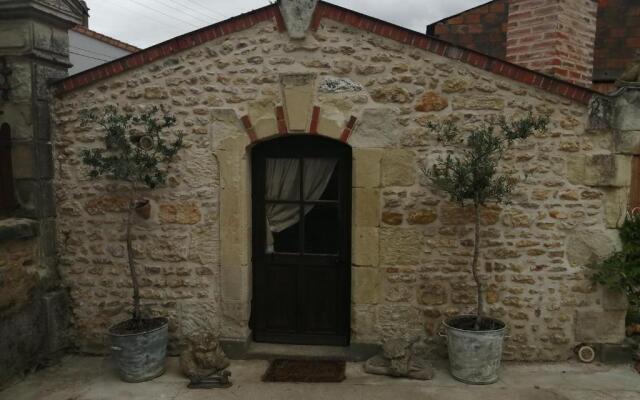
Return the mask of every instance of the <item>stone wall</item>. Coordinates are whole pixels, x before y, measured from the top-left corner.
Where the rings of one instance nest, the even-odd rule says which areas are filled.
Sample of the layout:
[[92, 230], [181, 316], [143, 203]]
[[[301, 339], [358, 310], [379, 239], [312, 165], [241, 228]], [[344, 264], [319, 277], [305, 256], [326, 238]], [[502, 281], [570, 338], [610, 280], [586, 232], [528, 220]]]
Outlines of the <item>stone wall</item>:
[[[518, 116], [531, 112], [551, 114], [550, 130], [514, 147], [504, 169], [526, 178], [510, 206], [489, 206], [483, 213], [482, 271], [489, 288], [486, 295], [490, 313], [507, 321], [511, 332], [505, 357], [522, 360], [553, 360], [567, 358], [581, 338], [575, 334], [603, 315], [608, 317], [606, 329], [594, 333], [594, 341], [621, 340], [622, 314], [604, 310], [618, 307], [586, 278], [584, 266], [588, 259], [604, 256], [614, 248], [616, 235], [609, 222], [608, 187], [626, 187], [623, 168], [603, 177], [596, 161], [608, 162], [613, 142], [607, 130], [588, 129], [588, 107], [445, 58], [325, 19], [305, 40], [292, 41], [269, 21], [62, 95], [54, 104], [56, 187], [59, 220], [58, 241], [62, 257], [61, 272], [73, 298], [75, 340], [82, 351], [104, 351], [106, 327], [128, 315], [130, 291], [123, 246], [123, 186], [107, 181], [90, 182], [79, 159], [81, 150], [99, 145], [96, 131], [80, 127], [79, 110], [115, 104], [133, 109], [157, 104], [176, 114], [187, 145], [171, 173], [168, 186], [146, 194], [152, 201], [152, 217], [135, 228], [135, 249], [143, 286], [143, 302], [150, 313], [170, 316], [172, 339], [204, 327], [236, 340], [247, 339], [250, 308], [250, 186], [248, 150], [253, 141], [301, 129], [345, 140], [354, 148], [352, 327], [352, 341], [376, 343], [395, 336], [435, 335], [444, 317], [473, 310], [473, 282], [469, 269], [472, 248], [471, 215], [427, 186], [419, 167], [454, 149], [443, 148], [426, 126], [428, 121], [454, 117], [466, 130], [495, 115]], [[290, 79], [293, 73], [304, 74], [304, 79]]]
[[43, 259], [41, 252], [41, 238], [38, 234], [38, 223], [27, 219], [2, 219], [0, 223], [0, 367], [0, 388], [15, 376], [23, 374], [67, 347], [69, 343], [66, 339], [65, 334], [68, 323], [68, 313], [66, 309], [66, 298], [62, 291], [51, 291], [57, 287], [56, 277], [51, 275], [50, 268]]
[[14, 375], [18, 375], [53, 357], [68, 347], [65, 335], [68, 324], [68, 299], [61, 288], [57, 267], [55, 228], [55, 207], [53, 197], [53, 167], [49, 103], [50, 97], [49, 82], [66, 77], [68, 65], [68, 28], [82, 21], [87, 12], [86, 5], [74, 0], [59, 2], [33, 0], [29, 2], [0, 1], [0, 62], [8, 71], [6, 84], [9, 89], [0, 95], [0, 125], [7, 124], [11, 133], [11, 163], [17, 207], [0, 211], [0, 386]]
[[[196, 326], [218, 332], [219, 258], [218, 193], [219, 185], [217, 160], [211, 153], [207, 135], [190, 133], [187, 137], [186, 145], [178, 157], [179, 168], [172, 170], [168, 179], [168, 187], [139, 194], [151, 201], [151, 215], [148, 221], [136, 216], [133, 234], [135, 257], [140, 274], [141, 296], [144, 300], [144, 312], [171, 317], [170, 333], [176, 338]], [[76, 342], [85, 352], [98, 352], [104, 349], [106, 329], [115, 321], [125, 319], [130, 311], [131, 287], [124, 240], [128, 201], [126, 197], [126, 187], [110, 182], [92, 182], [85, 177], [86, 170], [78, 165], [77, 148], [96, 143], [95, 135], [89, 131], [77, 132], [72, 133], [79, 142], [75, 142], [72, 137], [60, 135], [57, 143], [60, 177], [56, 190], [56, 200], [59, 205], [58, 245], [61, 252], [60, 271], [70, 290], [75, 317]], [[182, 120], [183, 126], [189, 125], [189, 121]], [[74, 121], [76, 117], [70, 116], [68, 121]]]

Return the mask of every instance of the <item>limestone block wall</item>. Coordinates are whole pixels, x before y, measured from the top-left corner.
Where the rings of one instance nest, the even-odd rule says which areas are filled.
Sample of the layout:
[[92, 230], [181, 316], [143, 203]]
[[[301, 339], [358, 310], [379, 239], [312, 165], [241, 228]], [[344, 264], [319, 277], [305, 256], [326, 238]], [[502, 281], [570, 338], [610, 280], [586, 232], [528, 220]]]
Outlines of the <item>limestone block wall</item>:
[[57, 267], [55, 228], [55, 206], [53, 200], [53, 170], [49, 99], [49, 82], [65, 77], [68, 66], [68, 28], [81, 22], [87, 11], [79, 2], [36, 1], [25, 2], [0, 1], [0, 63], [3, 68], [3, 84], [7, 86], [0, 97], [0, 124], [10, 132], [12, 184], [18, 207], [0, 210], [0, 388], [11, 379], [42, 364], [44, 360], [52, 360], [70, 345], [65, 339], [68, 318], [66, 293], [61, 290]]
[[38, 223], [33, 219], [0, 219], [0, 367], [0, 387], [10, 382], [13, 377], [24, 373], [32, 368], [46, 356], [50, 357], [68, 345], [64, 334], [68, 321], [65, 306], [65, 298], [63, 292], [50, 290], [56, 287], [56, 282], [42, 252], [44, 238], [38, 234]]
[[553, 360], [567, 358], [581, 338], [577, 331], [591, 329], [593, 341], [617, 341], [622, 335], [623, 313], [620, 308], [588, 280], [583, 266], [594, 257], [603, 256], [616, 246], [616, 233], [609, 220], [608, 187], [627, 186], [623, 166], [612, 176], [601, 176], [595, 160], [612, 154], [612, 136], [605, 130], [589, 130], [587, 107], [476, 68], [325, 19], [307, 39], [292, 41], [270, 21], [69, 92], [55, 100], [52, 117], [55, 128], [56, 198], [58, 206], [58, 244], [63, 257], [60, 270], [73, 298], [76, 342], [82, 350], [103, 351], [107, 326], [128, 316], [130, 291], [122, 243], [125, 217], [120, 185], [107, 181], [90, 182], [79, 160], [81, 150], [98, 145], [96, 131], [80, 127], [79, 110], [115, 104], [133, 109], [156, 104], [177, 115], [186, 145], [170, 175], [168, 186], [146, 194], [152, 201], [152, 217], [135, 227], [136, 256], [143, 282], [142, 299], [150, 313], [170, 316], [173, 339], [202, 328], [216, 331], [226, 339], [246, 340], [251, 299], [249, 150], [253, 142], [286, 134], [323, 134], [348, 143], [354, 148], [353, 228], [352, 341], [378, 343], [391, 337], [434, 336], [443, 318], [474, 309], [473, 282], [469, 268], [472, 252], [471, 212], [452, 203], [426, 185], [419, 167], [454, 149], [443, 148], [426, 126], [429, 121], [453, 118], [468, 129], [496, 115], [517, 116], [530, 112], [551, 114], [550, 131], [516, 145], [504, 168], [525, 179], [509, 206], [489, 206], [483, 213], [482, 271], [488, 286], [487, 299], [490, 314], [506, 320], [512, 332], [506, 348], [506, 358], [524, 360]]

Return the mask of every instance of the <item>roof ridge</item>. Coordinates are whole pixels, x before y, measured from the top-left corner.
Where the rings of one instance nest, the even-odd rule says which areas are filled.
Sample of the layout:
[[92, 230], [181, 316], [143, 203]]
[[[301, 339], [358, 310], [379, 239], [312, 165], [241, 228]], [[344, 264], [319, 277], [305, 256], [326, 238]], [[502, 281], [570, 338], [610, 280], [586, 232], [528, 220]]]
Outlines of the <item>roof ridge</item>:
[[[586, 105], [593, 95], [602, 95], [591, 89], [550, 76], [455, 44], [348, 9], [320, 0], [314, 12], [310, 29], [317, 30], [323, 17], [363, 30], [470, 65], [542, 90]], [[53, 84], [57, 96], [103, 79], [194, 47], [198, 45], [251, 27], [266, 20], [274, 20], [281, 33], [286, 29], [277, 2], [251, 11], [174, 38], [129, 55], [68, 77]]]

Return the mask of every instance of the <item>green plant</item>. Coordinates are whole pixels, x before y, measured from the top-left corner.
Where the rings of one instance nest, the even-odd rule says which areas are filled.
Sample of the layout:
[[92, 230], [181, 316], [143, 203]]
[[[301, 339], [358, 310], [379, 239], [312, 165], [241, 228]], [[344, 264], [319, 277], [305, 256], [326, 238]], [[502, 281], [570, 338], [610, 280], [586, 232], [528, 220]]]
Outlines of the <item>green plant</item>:
[[433, 123], [428, 126], [438, 133], [438, 140], [448, 145], [464, 144], [463, 148], [454, 155], [450, 152], [445, 158], [439, 157], [436, 163], [430, 167], [424, 167], [423, 172], [431, 184], [448, 195], [452, 201], [459, 203], [463, 207], [470, 203], [474, 209], [474, 248], [472, 264], [472, 273], [476, 283], [477, 299], [477, 315], [474, 329], [479, 330], [483, 315], [483, 289], [478, 270], [478, 265], [480, 246], [480, 219], [481, 209], [489, 202], [497, 204], [507, 202], [518, 181], [514, 176], [500, 172], [500, 163], [511, 144], [517, 140], [524, 140], [534, 133], [546, 131], [549, 117], [543, 116], [537, 117], [530, 114], [521, 119], [509, 120], [502, 116], [483, 123], [469, 134], [465, 141], [457, 124], [450, 120], [443, 123]]
[[181, 133], [172, 143], [167, 143], [164, 135], [166, 130], [176, 125], [176, 118], [167, 114], [158, 118], [158, 108], [154, 107], [139, 113], [122, 112], [116, 106], [109, 106], [100, 111], [82, 111], [82, 126], [100, 125], [104, 132], [104, 148], [97, 148], [82, 151], [82, 162], [90, 167], [89, 176], [94, 179], [104, 176], [127, 183], [129, 187], [128, 198], [129, 202], [126, 229], [127, 256], [133, 291], [133, 310], [132, 315], [133, 329], [141, 326], [139, 284], [133, 257], [131, 230], [135, 208], [147, 202], [138, 198], [138, 191], [145, 187], [151, 189], [165, 183], [169, 164], [183, 145]]
[[627, 296], [632, 309], [636, 309], [640, 308], [640, 212], [633, 214], [629, 214], [622, 225], [619, 230], [622, 246], [621, 251], [616, 252], [603, 262], [592, 265], [593, 271], [592, 277], [593, 281], [603, 285], [610, 289], [624, 292]]

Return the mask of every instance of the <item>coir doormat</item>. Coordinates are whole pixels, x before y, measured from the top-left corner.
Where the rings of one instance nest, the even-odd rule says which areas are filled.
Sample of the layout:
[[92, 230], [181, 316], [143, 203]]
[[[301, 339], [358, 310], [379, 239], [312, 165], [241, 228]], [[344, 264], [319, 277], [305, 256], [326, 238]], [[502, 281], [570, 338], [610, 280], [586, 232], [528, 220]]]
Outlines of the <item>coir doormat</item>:
[[345, 378], [345, 361], [339, 361], [327, 360], [277, 359], [272, 361], [262, 379], [266, 382], [302, 382], [313, 383], [342, 382]]

